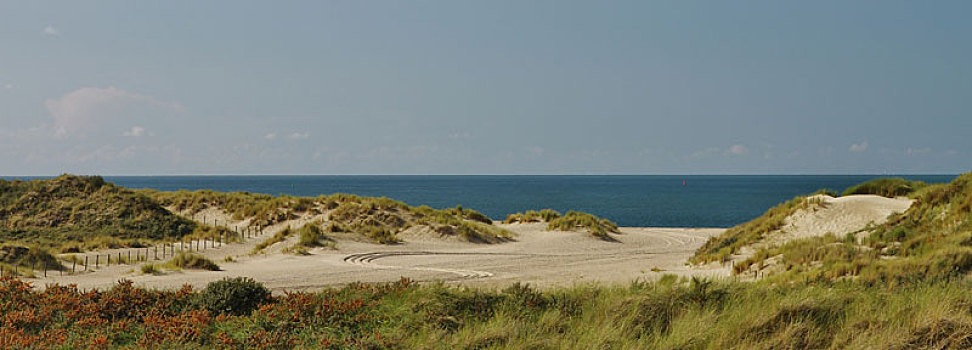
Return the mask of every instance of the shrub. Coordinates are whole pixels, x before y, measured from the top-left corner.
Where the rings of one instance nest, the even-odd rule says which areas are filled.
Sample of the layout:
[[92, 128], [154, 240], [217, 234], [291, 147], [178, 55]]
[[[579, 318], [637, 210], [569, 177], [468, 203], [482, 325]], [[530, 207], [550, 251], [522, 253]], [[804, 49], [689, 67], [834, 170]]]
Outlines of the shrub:
[[250, 278], [246, 277], [236, 277], [234, 278], [227, 278], [209, 283], [206, 288], [199, 293], [198, 298], [198, 302], [200, 306], [215, 314], [244, 315], [248, 315], [261, 304], [270, 300], [270, 292], [266, 287]]

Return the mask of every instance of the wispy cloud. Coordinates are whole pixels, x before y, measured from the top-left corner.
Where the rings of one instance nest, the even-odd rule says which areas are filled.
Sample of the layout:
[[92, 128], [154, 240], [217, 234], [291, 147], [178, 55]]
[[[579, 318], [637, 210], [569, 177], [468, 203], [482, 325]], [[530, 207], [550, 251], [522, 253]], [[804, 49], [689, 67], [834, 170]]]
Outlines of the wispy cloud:
[[269, 133], [263, 136], [263, 138], [267, 140], [272, 140], [276, 139], [277, 135], [276, 133]]
[[851, 144], [848, 149], [850, 152], [854, 152], [857, 153], [866, 151], [868, 149], [869, 145], [867, 141], [863, 141], [863, 142]]
[[53, 25], [48, 25], [43, 29], [42, 33], [47, 36], [58, 36], [60, 35], [59, 31], [52, 26]]
[[301, 133], [299, 132], [295, 132], [287, 136], [287, 138], [293, 140], [306, 139], [310, 136], [308, 132]]
[[725, 148], [715, 147], [711, 147], [701, 150], [695, 152], [690, 156], [697, 158], [703, 157], [707, 157], [719, 155], [728, 156], [743, 156], [748, 154], [749, 150], [746, 146], [739, 144], [735, 144]]

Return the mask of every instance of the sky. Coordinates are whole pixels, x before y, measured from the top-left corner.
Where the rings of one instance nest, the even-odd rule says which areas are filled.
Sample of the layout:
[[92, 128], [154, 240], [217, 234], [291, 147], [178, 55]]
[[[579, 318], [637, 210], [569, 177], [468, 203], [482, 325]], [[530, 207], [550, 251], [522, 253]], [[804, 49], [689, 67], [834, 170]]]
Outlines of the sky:
[[0, 1], [0, 175], [324, 174], [953, 174], [972, 171], [972, 2], [964, 1], [458, 1], [121, 1]]

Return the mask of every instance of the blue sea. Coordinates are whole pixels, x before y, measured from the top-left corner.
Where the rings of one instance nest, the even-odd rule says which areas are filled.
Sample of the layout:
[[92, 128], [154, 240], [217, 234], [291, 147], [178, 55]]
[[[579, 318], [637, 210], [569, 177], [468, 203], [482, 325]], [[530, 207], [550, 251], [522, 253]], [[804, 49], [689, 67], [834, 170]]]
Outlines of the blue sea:
[[[826, 188], [841, 191], [850, 186], [879, 176], [875, 175], [723, 176], [498, 176], [435, 175], [431, 176], [105, 176], [106, 180], [131, 188], [150, 188], [165, 191], [207, 189], [219, 191], [243, 191], [276, 195], [317, 196], [322, 194], [351, 193], [366, 196], [385, 196], [413, 205], [426, 205], [436, 208], [454, 207], [458, 205], [479, 211], [496, 220], [501, 220], [511, 213], [532, 209], [552, 208], [561, 212], [576, 210], [588, 212], [610, 219], [623, 226], [686, 227], [730, 227], [757, 217], [770, 207], [799, 195]], [[951, 181], [957, 175], [894, 175], [900, 177], [932, 183]]]
[[[426, 205], [436, 208], [453, 207], [457, 205], [477, 210], [499, 221], [511, 213], [532, 209], [552, 208], [559, 211], [580, 210], [608, 218], [623, 226], [688, 227], [730, 227], [761, 215], [766, 209], [796, 196], [825, 188], [841, 191], [852, 185], [878, 177], [873, 175], [827, 176], [444, 176], [128, 176], [106, 177], [108, 181], [130, 188], [150, 188], [167, 191], [183, 189], [212, 189], [218, 191], [244, 191], [277, 195], [315, 196], [340, 192], [369, 196], [385, 196], [413, 205]], [[956, 175], [916, 176], [905, 175], [900, 177], [929, 182], [949, 182]]]

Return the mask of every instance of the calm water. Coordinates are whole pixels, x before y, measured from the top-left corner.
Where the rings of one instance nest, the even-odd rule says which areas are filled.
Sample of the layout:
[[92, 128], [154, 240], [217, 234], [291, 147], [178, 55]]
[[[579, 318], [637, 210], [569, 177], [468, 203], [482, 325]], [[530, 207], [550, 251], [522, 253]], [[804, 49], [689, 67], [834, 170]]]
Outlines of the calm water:
[[[458, 204], [480, 211], [495, 219], [502, 219], [508, 214], [529, 209], [552, 208], [559, 211], [580, 210], [608, 218], [623, 226], [691, 227], [729, 227], [756, 217], [770, 207], [795, 196], [826, 188], [840, 190], [875, 177], [871, 175], [847, 176], [110, 176], [105, 179], [130, 188], [150, 188], [167, 191], [183, 189], [212, 189], [218, 191], [245, 191], [272, 194], [314, 196], [339, 192], [370, 196], [387, 196], [414, 205], [427, 205], [437, 208], [452, 207]], [[907, 178], [931, 182], [946, 182], [954, 179], [954, 175], [938, 176], [902, 176]]]

